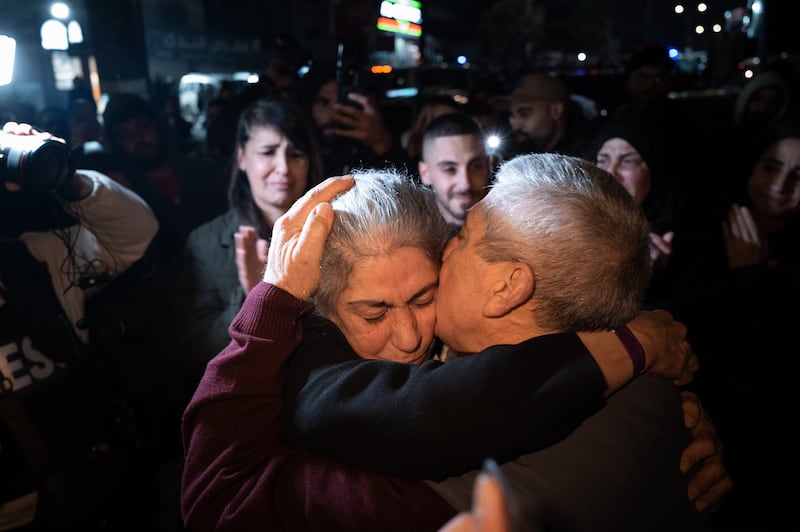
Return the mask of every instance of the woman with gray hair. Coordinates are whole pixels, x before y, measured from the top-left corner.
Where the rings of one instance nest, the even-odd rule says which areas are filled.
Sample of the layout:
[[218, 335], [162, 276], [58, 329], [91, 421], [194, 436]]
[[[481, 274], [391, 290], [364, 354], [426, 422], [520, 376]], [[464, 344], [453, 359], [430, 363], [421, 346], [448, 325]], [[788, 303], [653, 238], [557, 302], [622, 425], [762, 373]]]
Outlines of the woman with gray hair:
[[[327, 241], [321, 264], [320, 283], [314, 297], [316, 312], [339, 327], [357, 354], [362, 357], [413, 363], [419, 363], [428, 358], [434, 342], [433, 325], [435, 321], [434, 299], [443, 249], [448, 239], [449, 229], [438, 209], [434, 194], [416, 184], [406, 175], [394, 170], [358, 171], [353, 174], [357, 185], [331, 202], [336, 218]], [[411, 275], [404, 273], [413, 264], [418, 264]]]

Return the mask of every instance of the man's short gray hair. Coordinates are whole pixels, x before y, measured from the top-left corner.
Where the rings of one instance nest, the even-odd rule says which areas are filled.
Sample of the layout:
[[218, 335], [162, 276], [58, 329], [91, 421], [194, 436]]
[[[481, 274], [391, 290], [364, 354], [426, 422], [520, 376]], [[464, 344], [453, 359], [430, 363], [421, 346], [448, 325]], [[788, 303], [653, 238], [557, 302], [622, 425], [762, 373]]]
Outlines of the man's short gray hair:
[[560, 331], [586, 331], [611, 329], [630, 320], [640, 307], [651, 276], [651, 262], [649, 252], [649, 225], [630, 195], [612, 175], [582, 159], [555, 154], [526, 154], [506, 161], [497, 172], [495, 184], [481, 203], [487, 226], [480, 247], [480, 255], [489, 262], [518, 261], [532, 266], [535, 277], [536, 320], [545, 328]]
[[352, 172], [356, 182], [353, 187], [332, 201], [335, 214], [334, 223], [326, 244], [321, 267], [321, 281], [315, 297], [316, 312], [325, 317], [332, 317], [339, 297], [348, 285], [349, 278], [358, 263], [366, 259], [390, 253], [402, 247], [418, 248], [438, 266], [441, 262], [441, 256], [449, 235], [449, 229], [438, 208], [433, 191], [417, 183], [407, 174], [398, 170], [363, 169]]

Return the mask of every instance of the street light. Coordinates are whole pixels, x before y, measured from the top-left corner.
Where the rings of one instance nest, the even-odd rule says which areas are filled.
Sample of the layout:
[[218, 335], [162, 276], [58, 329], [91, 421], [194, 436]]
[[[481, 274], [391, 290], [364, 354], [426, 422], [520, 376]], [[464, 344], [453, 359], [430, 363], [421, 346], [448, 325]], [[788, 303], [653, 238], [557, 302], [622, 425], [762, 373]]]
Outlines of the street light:
[[78, 21], [74, 20], [68, 20], [70, 13], [70, 9], [68, 5], [62, 2], [57, 2], [52, 5], [50, 11], [52, 18], [45, 21], [40, 28], [41, 40], [42, 47], [46, 50], [67, 50], [71, 44], [78, 44], [83, 42], [83, 31]]
[[99, 81], [93, 56], [87, 54], [83, 31], [80, 23], [75, 18], [69, 5], [64, 2], [55, 2], [50, 7], [50, 18], [42, 23], [40, 30], [42, 48], [49, 52], [53, 70], [53, 75], [56, 89], [62, 91], [76, 89], [75, 80], [88, 78], [89, 84], [93, 98], [98, 102], [100, 95]]

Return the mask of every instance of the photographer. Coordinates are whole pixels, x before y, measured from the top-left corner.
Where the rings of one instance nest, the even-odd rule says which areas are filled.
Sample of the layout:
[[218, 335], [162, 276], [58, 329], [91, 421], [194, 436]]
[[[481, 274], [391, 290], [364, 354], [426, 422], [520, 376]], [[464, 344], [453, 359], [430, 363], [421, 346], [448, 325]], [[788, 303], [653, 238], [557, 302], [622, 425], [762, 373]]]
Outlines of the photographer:
[[0, 135], [0, 480], [0, 530], [92, 530], [122, 523], [121, 505], [131, 504], [136, 468], [120, 428], [127, 425], [115, 405], [117, 401], [110, 363], [91, 351], [84, 316], [85, 299], [142, 257], [159, 226], [149, 206], [138, 196], [101, 173], [88, 170], [73, 171], [68, 152], [48, 133], [35, 132], [29, 125], [8, 122]]

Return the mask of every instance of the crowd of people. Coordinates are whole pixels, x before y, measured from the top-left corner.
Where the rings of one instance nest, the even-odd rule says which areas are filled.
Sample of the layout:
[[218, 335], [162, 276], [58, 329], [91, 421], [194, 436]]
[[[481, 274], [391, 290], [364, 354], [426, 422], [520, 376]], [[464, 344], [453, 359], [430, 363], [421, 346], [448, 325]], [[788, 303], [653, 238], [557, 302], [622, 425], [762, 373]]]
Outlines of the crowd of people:
[[[333, 65], [315, 64], [305, 77], [278, 75], [207, 102], [206, 137], [191, 143], [171, 97], [160, 103], [143, 94], [112, 93], [101, 113], [92, 99], [76, 99], [58, 122], [51, 107], [34, 116], [3, 108], [3, 146], [27, 137], [68, 146], [69, 166], [58, 186], [46, 187], [6, 157], [0, 176], [0, 530], [483, 530], [777, 530], [784, 522], [790, 494], [775, 489], [782, 474], [761, 459], [772, 454], [793, 465], [788, 433], [790, 374], [769, 361], [791, 346], [792, 305], [800, 287], [797, 241], [800, 206], [800, 116], [795, 79], [785, 70], [766, 68], [737, 93], [724, 120], [667, 96], [673, 64], [658, 49], [648, 48], [630, 58], [626, 101], [606, 117], [589, 113], [562, 77], [543, 72], [524, 73], [507, 92], [466, 104], [441, 94], [422, 100], [402, 128], [390, 122], [377, 93], [341, 93]], [[488, 145], [489, 130], [500, 124], [508, 136], [502, 150]]]

